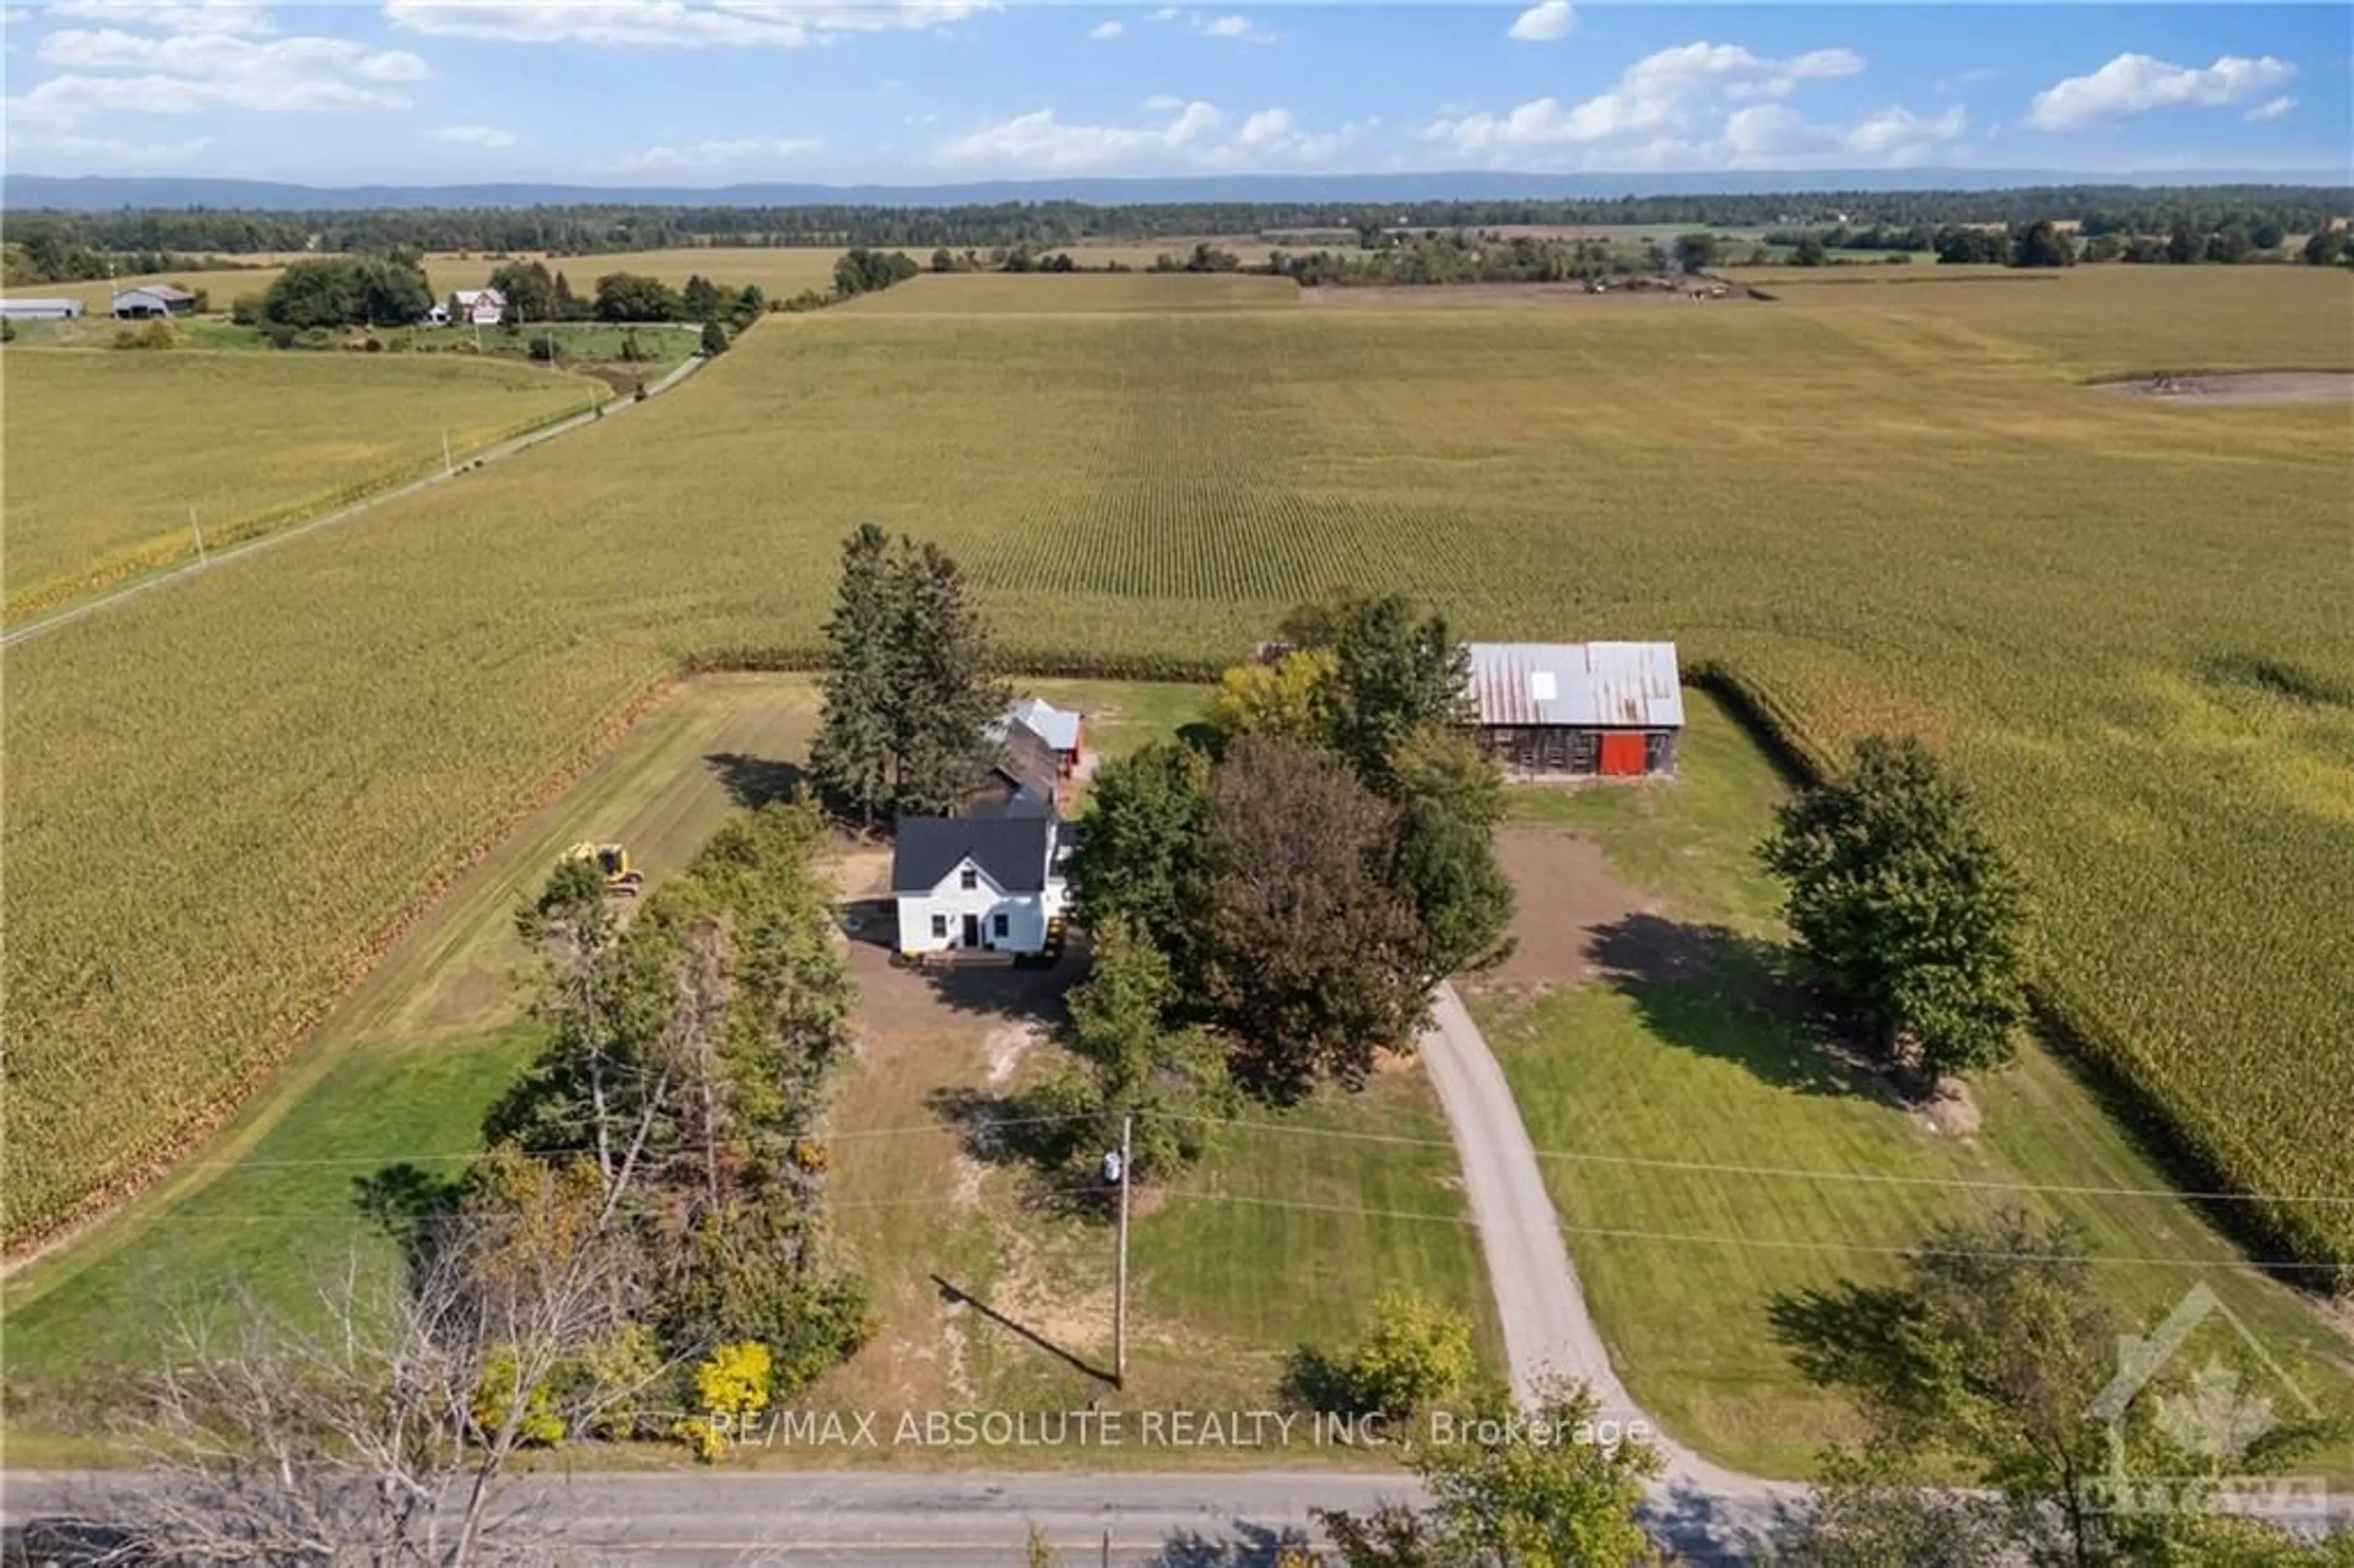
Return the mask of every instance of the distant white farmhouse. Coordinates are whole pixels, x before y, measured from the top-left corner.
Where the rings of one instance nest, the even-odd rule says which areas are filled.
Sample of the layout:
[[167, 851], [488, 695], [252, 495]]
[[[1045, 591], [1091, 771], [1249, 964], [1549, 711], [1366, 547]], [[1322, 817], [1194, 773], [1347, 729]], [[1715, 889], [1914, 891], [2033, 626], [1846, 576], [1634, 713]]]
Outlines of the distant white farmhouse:
[[74, 298], [0, 298], [0, 319], [16, 320], [43, 320], [69, 319], [82, 316], [85, 309], [83, 302]]
[[464, 321], [475, 325], [498, 325], [504, 321], [508, 302], [501, 291], [486, 287], [479, 290], [461, 290], [452, 293], [449, 319]]
[[1050, 924], [1064, 916], [1068, 896], [1064, 863], [1073, 830], [1049, 809], [1014, 807], [962, 817], [901, 817], [897, 822], [892, 881], [901, 952], [912, 955], [972, 950], [1035, 955], [1049, 948]]

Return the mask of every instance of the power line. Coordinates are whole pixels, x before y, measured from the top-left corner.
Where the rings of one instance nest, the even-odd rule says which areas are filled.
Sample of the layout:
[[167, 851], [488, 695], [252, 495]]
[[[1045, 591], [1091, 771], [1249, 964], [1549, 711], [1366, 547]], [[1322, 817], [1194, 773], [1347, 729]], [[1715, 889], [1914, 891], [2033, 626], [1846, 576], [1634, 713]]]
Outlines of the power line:
[[[1903, 1257], [1962, 1257], [1982, 1255], [1965, 1250], [1872, 1243], [1808, 1240], [1662, 1231], [1643, 1228], [1592, 1225], [1560, 1221], [1557, 1227], [1564, 1234], [1662, 1244], [1695, 1250], [1727, 1247]], [[1247, 1195], [1202, 1188], [1165, 1187], [1153, 1190], [1165, 1199], [1193, 1200], [1341, 1216], [1438, 1223], [1477, 1229], [1472, 1216]], [[2016, 1255], [2029, 1261], [2093, 1265], [2329, 1272], [2339, 1265], [2280, 1259], [2051, 1252]], [[315, 1209], [258, 1213], [226, 1212], [172, 1212], [150, 1217], [178, 1222], [259, 1223], [334, 1218], [357, 1223], [369, 1218], [354, 1210]], [[943, 1201], [937, 1193], [907, 1199], [868, 1200], [825, 1205], [823, 1213], [919, 1206], [939, 1207]], [[1076, 1180], [1066, 1183], [1047, 1183], [1048, 1190], [1100, 1190], [1097, 1181]]]
[[[2354, 1207], [2354, 1195], [2261, 1193], [2041, 1183], [1672, 1160], [1593, 1151], [1535, 1149], [1537, 1158], [1685, 1172], [2022, 1192], [2051, 1195], [2178, 1199], [2193, 1202], [2257, 1202]], [[1192, 1113], [1148, 1111], [1138, 1114], [1162, 1119], [1192, 1121], [1246, 1129], [1418, 1147], [1455, 1149], [1453, 1139], [1284, 1124], [1258, 1119], [1214, 1117]]]
[[[2354, 1208], [2354, 1194], [2297, 1194], [2034, 1182], [1680, 1160], [1586, 1150], [1534, 1149], [1539, 1159], [1684, 1173], [2059, 1196], [2178, 1200], [2194, 1202], [2259, 1202]], [[1408, 1147], [1455, 1150], [1452, 1139], [1314, 1127], [1255, 1118], [1150, 1110], [1136, 1114], [1153, 1119], [1192, 1122], [1242, 1130]], [[175, 1169], [188, 1171], [366, 1166], [472, 1161], [486, 1152], [479, 1149], [415, 1153], [180, 1162]], [[1093, 1119], [1092, 1113], [1072, 1112], [990, 1118], [971, 1130], [936, 1121], [814, 1134], [817, 1143], [833, 1143], [897, 1136], [986, 1133], [994, 1129]], [[535, 1156], [587, 1156], [595, 1150], [583, 1147], [533, 1150]]]

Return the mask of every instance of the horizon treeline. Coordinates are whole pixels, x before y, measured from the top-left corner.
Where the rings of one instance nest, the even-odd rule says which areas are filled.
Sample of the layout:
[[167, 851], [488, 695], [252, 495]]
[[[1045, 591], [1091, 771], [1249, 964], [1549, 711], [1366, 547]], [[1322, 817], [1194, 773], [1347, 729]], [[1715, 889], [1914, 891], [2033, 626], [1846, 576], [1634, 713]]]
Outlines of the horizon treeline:
[[2094, 233], [2167, 234], [2179, 226], [2212, 233], [2234, 225], [2305, 235], [2354, 214], [2354, 188], [2315, 185], [2149, 186], [2074, 185], [1998, 190], [1861, 191], [1452, 201], [1222, 202], [1108, 205], [1053, 201], [926, 207], [832, 204], [764, 207], [593, 204], [456, 210], [375, 208], [270, 211], [202, 207], [74, 212], [31, 208], [9, 213], [10, 281], [59, 281], [103, 274], [108, 259], [163, 254], [237, 256], [269, 252], [538, 251], [564, 257], [705, 245], [1047, 248], [1089, 241], [1249, 234], [1278, 239], [1312, 235], [1327, 243], [1402, 228], [1664, 225], [1722, 228], [1829, 227], [1899, 229], [1978, 224], [2074, 223]]

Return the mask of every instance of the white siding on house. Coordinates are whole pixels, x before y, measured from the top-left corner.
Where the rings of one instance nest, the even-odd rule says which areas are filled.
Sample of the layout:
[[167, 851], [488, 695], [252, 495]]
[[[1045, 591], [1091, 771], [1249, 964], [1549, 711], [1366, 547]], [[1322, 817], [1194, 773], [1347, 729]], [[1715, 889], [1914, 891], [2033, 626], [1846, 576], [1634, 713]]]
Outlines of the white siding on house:
[[[976, 948], [1034, 954], [1045, 948], [1047, 920], [1063, 914], [1067, 892], [1060, 874], [1051, 875], [1042, 893], [1008, 893], [968, 858], [927, 894], [897, 895], [898, 949], [910, 953], [941, 952], [966, 947], [964, 917], [973, 916], [977, 927]], [[963, 886], [966, 873], [971, 873], [972, 887]], [[1000, 936], [997, 922], [1002, 917], [1005, 931]]]

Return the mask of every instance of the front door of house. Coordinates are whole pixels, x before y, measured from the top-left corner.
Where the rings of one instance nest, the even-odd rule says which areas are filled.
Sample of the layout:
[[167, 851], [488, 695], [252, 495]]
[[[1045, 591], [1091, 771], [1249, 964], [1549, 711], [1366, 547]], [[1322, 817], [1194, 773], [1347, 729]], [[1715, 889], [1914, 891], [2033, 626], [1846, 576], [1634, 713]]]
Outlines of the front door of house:
[[981, 942], [981, 922], [978, 915], [969, 913], [962, 916], [962, 946], [968, 948], [977, 948]]

